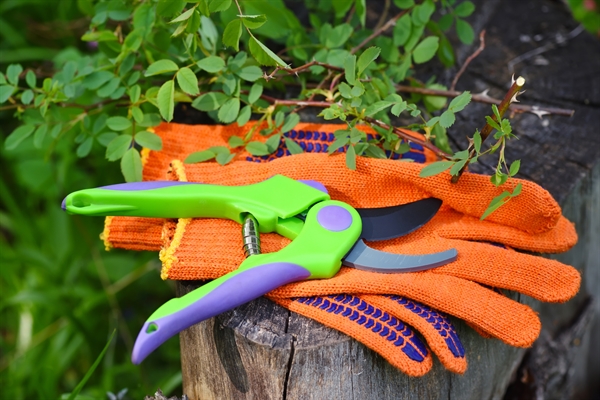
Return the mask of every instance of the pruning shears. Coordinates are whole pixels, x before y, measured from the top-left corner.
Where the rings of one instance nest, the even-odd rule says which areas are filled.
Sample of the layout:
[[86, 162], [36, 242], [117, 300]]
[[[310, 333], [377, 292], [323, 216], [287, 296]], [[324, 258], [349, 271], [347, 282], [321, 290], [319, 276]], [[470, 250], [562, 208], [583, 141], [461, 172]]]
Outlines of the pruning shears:
[[402, 236], [419, 228], [435, 215], [441, 205], [441, 200], [432, 198], [394, 207], [368, 209], [356, 209], [344, 202], [332, 200], [322, 184], [315, 181], [298, 181], [279, 174], [264, 181], [246, 186], [225, 186], [173, 181], [155, 181], [119, 184], [74, 192], [68, 195], [61, 206], [69, 213], [94, 216], [130, 216], [164, 218], [220, 218], [233, 220], [243, 225], [252, 219], [258, 232], [275, 232], [292, 240], [290, 244], [278, 252], [263, 254], [252, 252], [237, 269], [181, 297], [170, 300], [152, 314], [142, 328], [135, 343], [132, 358], [133, 363], [138, 364], [170, 337], [195, 324], [246, 303], [288, 283], [311, 279], [324, 279], [333, 277], [343, 265], [379, 272], [412, 272], [436, 267], [454, 261], [458, 255], [455, 249], [424, 255], [404, 255], [381, 252], [368, 247], [363, 240], [383, 240]]

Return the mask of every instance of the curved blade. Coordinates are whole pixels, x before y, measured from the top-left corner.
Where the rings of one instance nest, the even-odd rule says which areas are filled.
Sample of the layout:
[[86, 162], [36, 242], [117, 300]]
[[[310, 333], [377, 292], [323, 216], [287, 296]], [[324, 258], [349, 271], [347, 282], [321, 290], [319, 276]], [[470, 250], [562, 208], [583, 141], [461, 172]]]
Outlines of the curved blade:
[[396, 206], [381, 208], [358, 208], [357, 211], [361, 217], [363, 226], [362, 230], [361, 237], [369, 241], [377, 241], [395, 238], [405, 235], [421, 227], [435, 215], [443, 202], [435, 197], [425, 199], [406, 204]]
[[426, 270], [447, 264], [456, 260], [457, 256], [457, 249], [452, 249], [437, 253], [418, 255], [411, 255], [395, 254], [384, 252], [370, 248], [365, 244], [363, 240], [358, 240], [352, 249], [344, 258], [342, 262], [344, 265], [356, 268], [362, 270], [384, 273], [411, 272]]

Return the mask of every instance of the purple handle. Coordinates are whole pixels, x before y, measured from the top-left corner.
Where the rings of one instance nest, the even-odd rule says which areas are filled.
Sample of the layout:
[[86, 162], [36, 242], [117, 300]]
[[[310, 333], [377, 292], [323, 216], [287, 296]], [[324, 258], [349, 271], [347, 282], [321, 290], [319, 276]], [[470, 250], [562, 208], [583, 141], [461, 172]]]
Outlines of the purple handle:
[[[240, 272], [234, 271], [211, 283], [217, 283], [222, 280], [223, 282], [199, 299], [179, 310], [162, 317], [148, 320], [142, 328], [136, 340], [132, 355], [133, 364], [139, 364], [153, 351], [170, 337], [195, 324], [253, 300], [285, 284], [306, 279], [310, 276], [310, 272], [300, 265], [284, 262], [277, 262], [254, 267]], [[195, 292], [204, 288], [204, 286], [178, 299], [171, 300], [161, 307], [171, 308]]]

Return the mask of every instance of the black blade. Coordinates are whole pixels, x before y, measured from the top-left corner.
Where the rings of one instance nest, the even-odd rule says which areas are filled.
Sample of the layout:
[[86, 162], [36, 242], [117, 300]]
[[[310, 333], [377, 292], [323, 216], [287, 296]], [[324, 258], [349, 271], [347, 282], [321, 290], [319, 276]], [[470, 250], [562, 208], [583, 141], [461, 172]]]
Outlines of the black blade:
[[405, 235], [419, 228], [429, 221], [438, 211], [443, 201], [436, 198], [428, 198], [407, 204], [382, 208], [359, 208], [357, 210], [362, 220], [362, 230], [361, 237], [369, 241], [375, 241], [391, 239]]

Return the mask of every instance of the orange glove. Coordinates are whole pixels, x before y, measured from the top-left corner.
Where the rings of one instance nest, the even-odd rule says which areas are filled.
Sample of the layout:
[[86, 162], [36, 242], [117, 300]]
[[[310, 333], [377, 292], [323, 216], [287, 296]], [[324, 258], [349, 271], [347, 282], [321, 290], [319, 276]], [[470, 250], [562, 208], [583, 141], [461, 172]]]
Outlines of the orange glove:
[[[311, 281], [288, 285], [270, 293], [277, 302], [347, 333], [379, 352], [393, 364], [411, 375], [421, 375], [429, 369], [427, 359], [414, 365], [414, 357], [398, 355], [390, 345], [390, 335], [369, 335], [346, 315], [348, 311], [362, 311], [352, 305], [337, 313], [342, 304], [363, 303], [354, 300], [344, 303], [344, 297], [335, 296], [326, 300], [338, 303], [324, 310], [313, 300], [295, 299], [299, 296], [332, 295], [346, 293], [361, 293], [360, 299], [374, 306], [377, 312], [400, 316], [421, 331], [444, 364], [453, 371], [462, 372], [466, 366], [460, 350], [449, 345], [443, 337], [453, 334], [451, 326], [435, 322], [434, 311], [420, 309], [418, 313], [410, 300], [383, 296], [379, 294], [403, 295], [464, 319], [480, 330], [515, 346], [528, 346], [536, 339], [540, 328], [539, 320], [532, 310], [478, 284], [515, 290], [545, 301], [565, 301], [578, 291], [579, 275], [574, 269], [554, 261], [519, 253], [485, 243], [466, 242], [470, 240], [496, 242], [533, 251], [564, 251], [575, 243], [576, 237], [572, 225], [561, 216], [560, 209], [546, 191], [529, 182], [523, 182], [523, 193], [489, 217], [489, 221], [479, 221], [477, 217], [500, 190], [490, 185], [486, 177], [466, 173], [457, 185], [450, 185], [448, 175], [424, 179], [417, 177], [421, 166], [384, 160], [359, 159], [356, 171], [347, 170], [342, 157], [313, 154], [304, 154], [263, 164], [240, 162], [224, 167], [209, 163], [186, 166], [175, 161], [172, 173], [174, 179], [233, 185], [255, 183], [280, 172], [295, 179], [315, 179], [325, 184], [333, 198], [346, 202], [356, 207], [383, 207], [434, 196], [444, 200], [444, 206], [433, 220], [421, 229], [402, 238], [371, 244], [378, 249], [406, 254], [421, 254], [456, 248], [460, 255], [456, 262], [430, 271], [402, 274], [379, 274], [345, 268], [334, 278], [323, 281]], [[204, 279], [217, 277], [237, 267], [243, 258], [239, 226], [229, 221], [201, 219], [164, 224], [165, 248], [160, 252], [164, 265], [162, 277], [176, 279]], [[115, 245], [150, 249], [156, 247], [160, 221], [116, 218], [107, 223], [105, 239]], [[261, 237], [264, 251], [276, 251], [288, 243], [287, 239], [269, 233]], [[160, 158], [149, 157], [147, 166], [160, 164]], [[176, 144], [186, 154], [183, 137]], [[123, 234], [124, 223], [131, 233]], [[437, 330], [436, 325], [449, 328]]]

